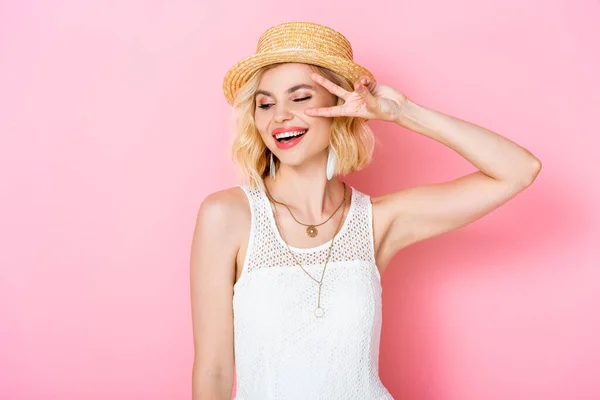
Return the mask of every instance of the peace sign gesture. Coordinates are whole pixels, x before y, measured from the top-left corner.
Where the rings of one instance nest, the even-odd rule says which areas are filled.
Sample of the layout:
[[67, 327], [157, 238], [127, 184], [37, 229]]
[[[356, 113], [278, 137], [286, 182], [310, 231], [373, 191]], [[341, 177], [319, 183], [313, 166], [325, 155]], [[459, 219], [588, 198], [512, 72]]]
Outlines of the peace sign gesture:
[[397, 121], [400, 116], [404, 102], [407, 100], [406, 96], [400, 93], [388, 86], [379, 84], [368, 77], [361, 77], [354, 85], [355, 88], [353, 92], [349, 92], [338, 85], [330, 81], [317, 73], [312, 73], [311, 78], [330, 92], [344, 100], [344, 104], [338, 106], [317, 108], [314, 107], [305, 109], [306, 114], [311, 116], [334, 117], [342, 116], [357, 117], [363, 118], [369, 120]]

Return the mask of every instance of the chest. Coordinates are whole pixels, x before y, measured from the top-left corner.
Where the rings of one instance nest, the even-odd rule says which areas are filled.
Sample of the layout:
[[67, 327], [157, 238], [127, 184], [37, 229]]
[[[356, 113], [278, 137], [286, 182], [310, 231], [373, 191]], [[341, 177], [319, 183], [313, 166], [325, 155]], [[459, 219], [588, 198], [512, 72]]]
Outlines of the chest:
[[[371, 326], [379, 320], [381, 312], [381, 289], [379, 272], [374, 264], [366, 261], [337, 262], [328, 266], [323, 275], [323, 265], [312, 265], [303, 268], [291, 267], [262, 268], [244, 275], [234, 286], [233, 308], [236, 327], [252, 327], [251, 331], [263, 338], [295, 336], [298, 330], [311, 329], [316, 338], [340, 329], [365, 330], [365, 336]], [[310, 276], [318, 280], [323, 276], [323, 282], [321, 289], [320, 305], [324, 312], [323, 317], [317, 318], [314, 313], [319, 301], [319, 286]]]

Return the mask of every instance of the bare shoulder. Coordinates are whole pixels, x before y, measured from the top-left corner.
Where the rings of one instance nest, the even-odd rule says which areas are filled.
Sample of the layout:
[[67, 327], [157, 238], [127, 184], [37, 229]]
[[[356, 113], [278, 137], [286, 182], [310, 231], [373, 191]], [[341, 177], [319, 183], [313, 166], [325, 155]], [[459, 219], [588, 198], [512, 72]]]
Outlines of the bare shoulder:
[[390, 209], [390, 200], [388, 195], [381, 195], [383, 196], [371, 197], [373, 224], [373, 232], [376, 261], [382, 275], [393, 255], [388, 249], [387, 242], [389, 242], [389, 231], [393, 221], [393, 215]]
[[[211, 193], [205, 197], [198, 210], [194, 235], [194, 242], [201, 242], [205, 250], [211, 252], [224, 252], [235, 258], [239, 251], [244, 250], [251, 222], [251, 213], [247, 197], [240, 187], [234, 187]], [[195, 250], [201, 246], [194, 246]]]
[[375, 197], [371, 197], [371, 201], [372, 205], [374, 222], [374, 229], [378, 230], [383, 233], [389, 228], [393, 221], [393, 217], [390, 206], [391, 202], [390, 195], [383, 195]]
[[241, 187], [233, 187], [208, 194], [202, 202], [198, 211], [198, 223], [200, 224], [205, 222], [211, 224], [217, 224], [222, 227], [218, 229], [231, 228], [235, 230], [228, 230], [229, 234], [238, 230], [234, 229], [250, 221], [250, 211], [247, 198]]
[[376, 197], [372, 198], [373, 212], [373, 230], [377, 263], [380, 268], [381, 274], [386, 269], [390, 261], [399, 250], [417, 241], [417, 238], [413, 227], [415, 223], [415, 210], [417, 201], [410, 197], [414, 197], [413, 192], [420, 189], [410, 187]]

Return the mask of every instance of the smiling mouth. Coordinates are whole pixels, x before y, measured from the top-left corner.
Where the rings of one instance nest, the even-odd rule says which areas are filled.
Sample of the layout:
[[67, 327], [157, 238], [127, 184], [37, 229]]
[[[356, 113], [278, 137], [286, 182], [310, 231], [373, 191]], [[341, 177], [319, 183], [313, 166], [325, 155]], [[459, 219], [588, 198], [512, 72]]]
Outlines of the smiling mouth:
[[297, 131], [283, 132], [275, 135], [275, 139], [279, 142], [281, 143], [285, 143], [293, 139], [303, 136], [309, 130], [307, 129], [305, 130]]

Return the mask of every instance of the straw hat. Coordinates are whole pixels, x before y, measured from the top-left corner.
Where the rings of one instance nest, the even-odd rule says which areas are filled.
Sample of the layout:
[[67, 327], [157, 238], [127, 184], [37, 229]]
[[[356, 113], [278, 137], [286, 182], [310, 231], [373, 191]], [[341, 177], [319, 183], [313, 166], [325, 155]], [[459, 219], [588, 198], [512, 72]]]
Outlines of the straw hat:
[[223, 81], [223, 88], [225, 96], [229, 104], [233, 105], [237, 90], [261, 67], [272, 64], [288, 62], [296, 62], [316, 65], [327, 68], [345, 77], [351, 85], [362, 76], [367, 76], [375, 80], [371, 72], [353, 61], [353, 51], [350, 43], [343, 35], [329, 27], [314, 23], [306, 22], [287, 22], [272, 27], [263, 33], [258, 42], [256, 53], [243, 59], [233, 66], [226, 74]]

